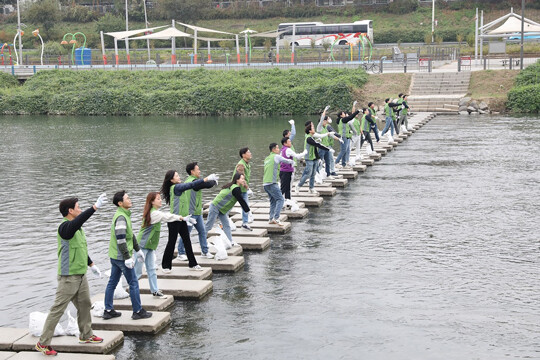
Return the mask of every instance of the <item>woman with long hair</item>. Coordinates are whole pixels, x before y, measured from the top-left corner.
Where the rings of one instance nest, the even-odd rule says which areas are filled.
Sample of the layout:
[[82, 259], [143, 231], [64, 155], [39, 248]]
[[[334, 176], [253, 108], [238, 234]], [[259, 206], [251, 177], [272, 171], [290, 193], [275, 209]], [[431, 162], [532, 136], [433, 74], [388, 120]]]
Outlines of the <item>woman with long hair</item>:
[[[198, 264], [193, 253], [188, 227], [186, 221], [176, 221], [172, 222], [168, 222], [169, 235], [162, 261], [162, 272], [169, 273], [172, 268], [172, 261], [177, 238], [179, 234], [181, 236], [189, 263], [189, 268], [192, 270], [202, 271], [203, 270]], [[161, 189], [161, 193], [167, 204], [170, 204], [170, 213], [180, 216], [180, 198], [184, 191], [195, 188], [204, 182], [217, 179], [216, 175], [212, 174], [203, 179], [199, 179], [186, 183], [182, 183], [179, 174], [176, 170], [169, 170], [166, 174]], [[188, 219], [190, 223], [197, 222], [193, 219]]]
[[[158, 246], [161, 228], [161, 222], [187, 221], [183, 216], [157, 210], [162, 206], [162, 200], [159, 192], [151, 192], [147, 195], [143, 213], [142, 222], [142, 226], [138, 234], [137, 238], [139, 245], [145, 256], [144, 264], [146, 268], [151, 293], [155, 296], [161, 298], [167, 298], [158, 288], [155, 261], [155, 252]], [[138, 280], [142, 275], [142, 271], [143, 263], [137, 259], [135, 263], [135, 272]]]
[[219, 194], [215, 198], [210, 205], [207, 220], [205, 226], [207, 234], [213, 226], [218, 216], [223, 226], [223, 230], [233, 246], [238, 246], [238, 244], [233, 241], [229, 223], [228, 212], [238, 201], [244, 211], [250, 215], [250, 208], [242, 196], [241, 187], [247, 188], [247, 184], [245, 180], [244, 175], [239, 172], [236, 172], [233, 177], [231, 182], [225, 184]]

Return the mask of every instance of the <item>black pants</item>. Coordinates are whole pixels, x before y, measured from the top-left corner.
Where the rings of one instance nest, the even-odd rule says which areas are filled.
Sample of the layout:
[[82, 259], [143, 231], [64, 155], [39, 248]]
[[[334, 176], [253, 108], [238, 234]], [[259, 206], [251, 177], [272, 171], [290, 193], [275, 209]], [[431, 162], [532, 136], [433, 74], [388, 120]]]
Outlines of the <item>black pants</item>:
[[178, 236], [179, 234], [183, 242], [184, 246], [189, 262], [189, 267], [194, 267], [198, 264], [194, 256], [189, 233], [187, 223], [183, 221], [178, 221], [174, 222], [167, 223], [169, 232], [168, 237], [168, 241], [163, 255], [162, 264], [162, 269], [172, 269], [172, 261]]
[[365, 140], [366, 142], [366, 140], [370, 143], [372, 151], [374, 151], [374, 148], [370, 133], [369, 132], [365, 132], [363, 133], [364, 137], [363, 139], [361, 136], [360, 147], [361, 148]]
[[291, 191], [290, 193], [291, 186], [292, 172], [286, 172], [280, 171], [280, 175], [281, 191], [284, 196], [285, 199], [291, 199]]

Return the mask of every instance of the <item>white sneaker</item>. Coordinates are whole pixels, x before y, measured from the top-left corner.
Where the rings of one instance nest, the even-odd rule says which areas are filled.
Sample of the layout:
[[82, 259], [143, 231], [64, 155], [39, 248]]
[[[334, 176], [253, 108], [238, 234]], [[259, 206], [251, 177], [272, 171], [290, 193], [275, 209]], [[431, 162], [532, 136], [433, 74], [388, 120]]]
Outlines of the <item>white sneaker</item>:
[[193, 267], [189, 267], [189, 270], [194, 271], [201, 271], [205, 270], [199, 265], [197, 265]]
[[214, 258], [214, 255], [209, 252], [205, 253], [207, 254], [201, 254], [202, 259], [203, 258], [212, 259]]
[[295, 194], [298, 195], [299, 193], [299, 188], [298, 184], [299, 183], [295, 184], [294, 189]]
[[337, 163], [336, 165], [335, 163], [335, 168], [338, 169], [344, 168], [343, 167], [341, 164]]
[[172, 269], [170, 269], [162, 268], [162, 272], [166, 274], [171, 273]]
[[328, 178], [326, 179], [330, 180], [334, 180], [335, 178], [335, 177], [331, 175], [326, 177]]
[[309, 189], [309, 193], [319, 195], [319, 193], [315, 190], [311, 188]]
[[382, 137], [382, 133], [380, 130], [378, 134], [379, 136], [380, 139]]
[[233, 247], [240, 246], [237, 242], [233, 241], [232, 240], [231, 244]]
[[188, 259], [186, 255], [184, 254], [180, 254], [182, 255], [178, 255], [177, 258], [178, 260], [183, 261], [188, 261]]
[[286, 224], [282, 223], [279, 219], [275, 219], [277, 220], [274, 220], [274, 223], [280, 226], [284, 226]]

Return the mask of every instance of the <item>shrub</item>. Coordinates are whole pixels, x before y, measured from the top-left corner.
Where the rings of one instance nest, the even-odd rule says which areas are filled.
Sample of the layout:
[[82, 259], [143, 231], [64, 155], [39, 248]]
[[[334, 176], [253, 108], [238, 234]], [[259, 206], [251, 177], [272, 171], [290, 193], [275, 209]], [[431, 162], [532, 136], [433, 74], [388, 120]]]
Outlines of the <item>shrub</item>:
[[413, 12], [417, 10], [418, 6], [418, 1], [416, 0], [394, 0], [387, 8], [388, 12], [396, 14], [405, 14]]
[[19, 83], [16, 78], [10, 74], [2, 72], [0, 72], [0, 89], [4, 89], [11, 88], [15, 87], [19, 85]]
[[534, 85], [529, 85], [514, 87], [508, 94], [508, 102], [507, 104], [508, 108], [515, 112], [519, 112], [540, 113], [540, 84], [532, 84]]
[[70, 22], [87, 23], [98, 19], [97, 14], [87, 7], [77, 5], [75, 6], [71, 6], [63, 8], [62, 17], [63, 21]]
[[540, 84], [540, 59], [537, 63], [529, 66], [520, 72], [516, 78], [516, 86], [523, 86], [535, 84]]

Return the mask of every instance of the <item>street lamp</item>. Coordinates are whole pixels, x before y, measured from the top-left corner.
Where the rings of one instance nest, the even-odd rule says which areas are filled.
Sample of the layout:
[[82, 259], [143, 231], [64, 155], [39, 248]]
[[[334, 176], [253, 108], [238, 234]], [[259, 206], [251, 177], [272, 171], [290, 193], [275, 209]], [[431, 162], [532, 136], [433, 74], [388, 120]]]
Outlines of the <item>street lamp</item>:
[[43, 60], [44, 46], [44, 42], [39, 32], [39, 29], [37, 29], [32, 32], [33, 35], [38, 37], [40, 38], [42, 47], [41, 52], [41, 65], [43, 65]]
[[435, 16], [434, 18], [435, 12], [435, 0], [433, 0], [432, 3], [432, 43], [434, 43], [434, 30]]
[[21, 35], [22, 37], [21, 31], [20, 12], [19, 0], [17, 0], [17, 19], [18, 23], [17, 30], [17, 34], [20, 34], [19, 39], [19, 44], [20, 62], [18, 58], [17, 60], [19, 65], [22, 65], [22, 58], [23, 60], [22, 51], [22, 42]]
[[521, 32], [520, 51], [520, 69], [523, 70], [523, 57], [524, 37], [524, 16], [525, 0], [522, 0], [521, 15]]

